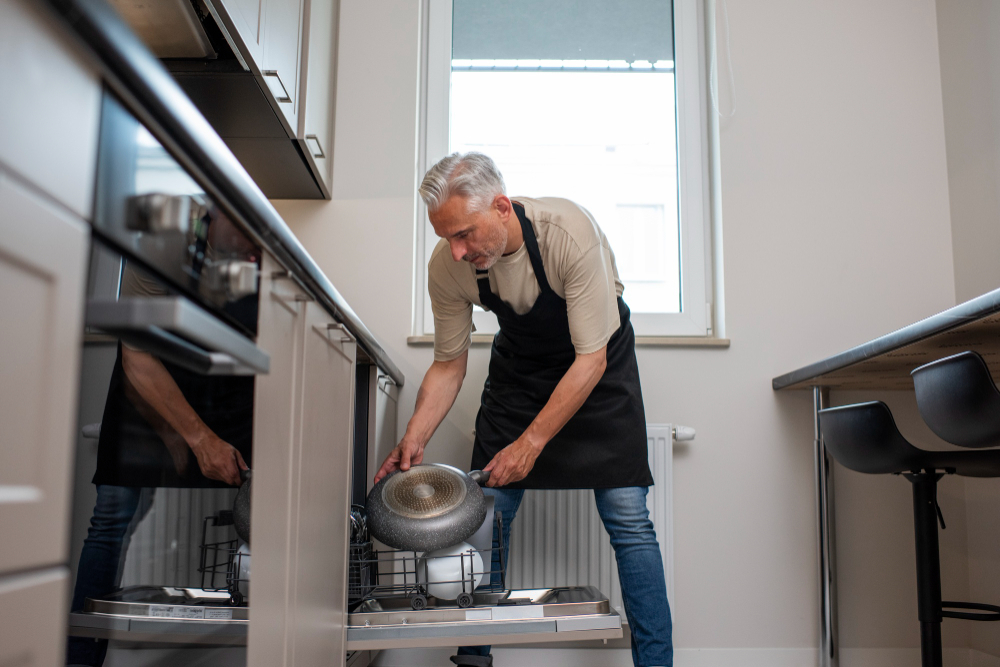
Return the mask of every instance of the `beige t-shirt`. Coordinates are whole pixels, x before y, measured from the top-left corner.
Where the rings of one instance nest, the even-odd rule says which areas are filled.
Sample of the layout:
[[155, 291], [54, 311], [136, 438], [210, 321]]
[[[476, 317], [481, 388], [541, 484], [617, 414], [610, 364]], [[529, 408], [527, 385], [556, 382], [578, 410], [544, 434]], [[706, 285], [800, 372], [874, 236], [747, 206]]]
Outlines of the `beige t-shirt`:
[[[624, 289], [618, 275], [613, 253], [603, 232], [587, 210], [566, 199], [512, 197], [513, 201], [522, 204], [535, 232], [546, 277], [552, 290], [567, 302], [568, 323], [573, 344], [577, 354], [588, 354], [603, 348], [620, 325], [617, 302]], [[469, 348], [471, 341], [473, 305], [481, 306], [474, 265], [452, 259], [447, 241], [443, 239], [435, 247], [428, 265], [428, 286], [434, 316], [436, 361], [447, 361], [457, 358]], [[520, 315], [528, 312], [541, 292], [525, 246], [502, 258], [489, 270], [490, 289]]]

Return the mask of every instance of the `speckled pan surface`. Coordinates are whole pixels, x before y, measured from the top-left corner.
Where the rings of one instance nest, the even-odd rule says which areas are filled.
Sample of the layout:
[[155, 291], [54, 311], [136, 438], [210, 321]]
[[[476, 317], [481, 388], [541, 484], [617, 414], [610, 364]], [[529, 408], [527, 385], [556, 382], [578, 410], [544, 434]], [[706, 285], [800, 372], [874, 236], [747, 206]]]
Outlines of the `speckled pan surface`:
[[366, 500], [367, 523], [371, 535], [388, 546], [401, 550], [428, 551], [452, 545], [465, 540], [481, 526], [486, 516], [486, 502], [481, 487], [466, 472], [444, 464], [420, 464], [404, 472], [397, 472], [387, 476], [372, 488]]
[[238, 536], [245, 542], [249, 544], [250, 540], [251, 492], [252, 473], [249, 469], [241, 472], [241, 477], [244, 481], [240, 488], [234, 501], [233, 512], [234, 527]]

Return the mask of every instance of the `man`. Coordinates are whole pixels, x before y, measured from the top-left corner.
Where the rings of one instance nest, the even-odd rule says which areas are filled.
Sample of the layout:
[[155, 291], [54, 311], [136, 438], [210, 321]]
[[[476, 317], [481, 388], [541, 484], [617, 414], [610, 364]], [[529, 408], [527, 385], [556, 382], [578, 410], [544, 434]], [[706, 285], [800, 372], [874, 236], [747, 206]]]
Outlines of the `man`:
[[[503, 517], [506, 538], [525, 488], [594, 488], [596, 503], [615, 550], [636, 666], [672, 666], [671, 622], [660, 553], [644, 501], [652, 480], [647, 461], [645, 420], [630, 318], [608, 241], [588, 211], [565, 199], [508, 198], [500, 172], [490, 158], [478, 153], [450, 154], [428, 171], [419, 190], [436, 234], [441, 238], [429, 262], [428, 284], [435, 320], [435, 359], [421, 383], [414, 413], [401, 440], [382, 465], [375, 479], [421, 462], [426, 444], [455, 401], [466, 372], [474, 304], [495, 312], [499, 321], [478, 417], [471, 467], [492, 471], [488, 489]], [[456, 665], [491, 666], [490, 647], [462, 647], [452, 659]]]

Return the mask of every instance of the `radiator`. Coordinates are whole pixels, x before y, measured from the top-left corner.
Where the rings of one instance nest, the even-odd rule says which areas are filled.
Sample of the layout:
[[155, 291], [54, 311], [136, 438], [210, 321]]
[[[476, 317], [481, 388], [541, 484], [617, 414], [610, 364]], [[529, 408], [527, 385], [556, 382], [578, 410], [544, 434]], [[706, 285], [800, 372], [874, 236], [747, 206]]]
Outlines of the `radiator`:
[[[200, 563], [203, 523], [205, 517], [216, 514], [220, 510], [232, 508], [237, 489], [197, 489], [160, 488], [144, 490], [151, 495], [143, 500], [151, 500], [148, 511], [136, 526], [126, 554], [121, 585], [150, 585], [180, 587], [200, 587], [202, 575], [197, 571]], [[236, 539], [235, 530], [231, 526], [223, 528], [208, 528], [208, 542]], [[225, 586], [223, 577], [216, 580], [216, 586]]]
[[[598, 514], [592, 490], [528, 490], [512, 526], [508, 575], [508, 587], [520, 589], [576, 585], [594, 585], [610, 598], [612, 606], [624, 616], [616, 563], [610, 541]], [[672, 473], [673, 427], [668, 424], [647, 424], [649, 462], [654, 481], [647, 497], [647, 504], [656, 532], [662, 557], [669, 601], [674, 602]], [[694, 435], [690, 428], [677, 427], [687, 432], [687, 440]]]

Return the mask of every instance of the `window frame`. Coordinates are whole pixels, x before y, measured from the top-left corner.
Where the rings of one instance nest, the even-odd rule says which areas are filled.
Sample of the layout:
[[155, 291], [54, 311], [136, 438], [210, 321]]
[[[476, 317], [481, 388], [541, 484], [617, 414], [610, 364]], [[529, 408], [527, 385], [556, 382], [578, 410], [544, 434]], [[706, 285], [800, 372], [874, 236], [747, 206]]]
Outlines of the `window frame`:
[[[631, 320], [637, 337], [713, 338], [713, 261], [711, 199], [708, 81], [705, 41], [705, 0], [673, 0], [678, 170], [678, 211], [680, 235], [681, 295], [682, 310], [678, 313], [632, 313]], [[452, 30], [452, 0], [423, 0], [423, 28], [421, 78], [421, 115], [418, 164], [420, 176], [449, 152]], [[426, 207], [418, 196], [416, 209], [413, 320], [415, 336], [432, 336], [434, 331], [433, 315], [427, 285], [427, 264], [437, 241], [429, 222]], [[473, 317], [476, 333], [495, 333], [499, 327], [493, 313], [475, 309]]]

